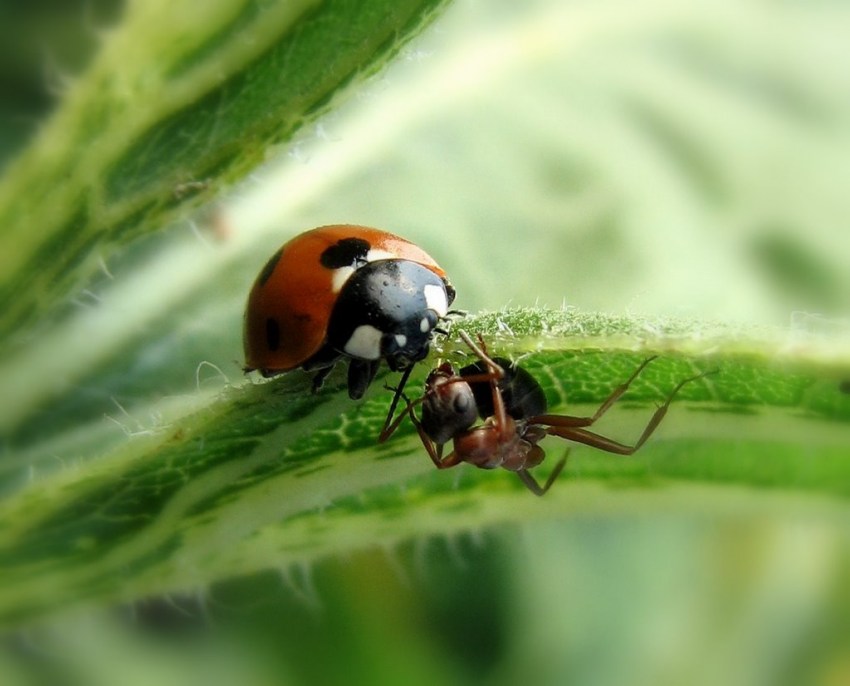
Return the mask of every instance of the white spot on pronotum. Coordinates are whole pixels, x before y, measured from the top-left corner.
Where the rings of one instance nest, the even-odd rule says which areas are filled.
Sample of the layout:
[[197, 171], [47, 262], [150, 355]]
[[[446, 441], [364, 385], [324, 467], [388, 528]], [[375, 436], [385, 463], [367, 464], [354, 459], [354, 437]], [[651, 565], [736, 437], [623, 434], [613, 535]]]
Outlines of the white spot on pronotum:
[[382, 250], [374, 249], [370, 249], [366, 256], [366, 262], [373, 262], [383, 260], [398, 259], [397, 255]]
[[362, 325], [356, 328], [347, 342], [344, 347], [344, 352], [350, 356], [362, 359], [371, 360], [379, 359], [380, 355], [380, 347], [381, 339], [383, 335], [381, 331], [370, 325]]
[[424, 295], [428, 308], [435, 311], [439, 317], [444, 317], [448, 310], [448, 303], [445, 289], [441, 286], [431, 285], [424, 286]]
[[332, 276], [332, 292], [337, 293], [339, 292], [354, 272], [355, 268], [349, 266], [333, 269]]
[[407, 339], [405, 335], [401, 334], [396, 334], [395, 336], [395, 340], [399, 347], [403, 348], [406, 344], [407, 343]]
[[[362, 260], [357, 259], [354, 265], [346, 266], [338, 268], [333, 271], [332, 282], [332, 292], [337, 293], [340, 291], [356, 269], [363, 266]], [[370, 249], [365, 257], [365, 262], [369, 263], [384, 260], [398, 259], [396, 255], [382, 250], [374, 249]]]
[[427, 333], [430, 329], [430, 323], [427, 317], [424, 317], [420, 322], [420, 331], [423, 333]]

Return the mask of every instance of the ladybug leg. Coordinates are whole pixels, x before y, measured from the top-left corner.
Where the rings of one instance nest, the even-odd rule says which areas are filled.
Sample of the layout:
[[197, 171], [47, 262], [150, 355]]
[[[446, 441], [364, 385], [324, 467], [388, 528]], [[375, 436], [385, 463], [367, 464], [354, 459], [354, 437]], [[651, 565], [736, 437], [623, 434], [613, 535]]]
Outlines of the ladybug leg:
[[348, 370], [348, 389], [349, 397], [353, 400], [357, 400], [361, 398], [377, 373], [380, 364], [380, 360], [369, 360], [351, 359]]
[[394, 395], [382, 429], [379, 435], [379, 443], [383, 443], [393, 433], [404, 416], [403, 412], [394, 423], [393, 418], [399, 399], [403, 397], [410, 407], [410, 401], [404, 396], [403, 391], [413, 368], [413, 364], [404, 370], [398, 386], [394, 390]]
[[654, 413], [637, 442], [632, 446], [625, 445], [607, 437], [594, 433], [573, 423], [575, 417], [560, 417], [556, 415], [542, 416], [534, 419], [535, 423], [547, 425], [547, 433], [554, 435], [612, 453], [624, 455], [631, 455], [639, 449], [653, 433], [665, 416], [670, 404], [682, 387], [707, 375], [715, 372], [708, 372], [684, 379], [679, 383], [667, 397], [664, 402]]
[[313, 377], [312, 382], [312, 392], [315, 394], [319, 392], [323, 385], [325, 380], [332, 370], [334, 366], [330, 365], [319, 369], [318, 370]]
[[[315, 372], [312, 382], [312, 392], [317, 393], [321, 388], [325, 380], [332, 370], [335, 364], [340, 358], [340, 354], [326, 344], [308, 360], [300, 366], [307, 373]], [[265, 372], [262, 373], [266, 376]]]
[[[468, 311], [456, 309], [452, 309], [447, 311], [445, 315], [440, 318], [440, 324], [433, 329], [434, 332], [448, 337], [454, 318], [462, 318], [468, 316]], [[446, 326], [442, 326], [444, 322]]]

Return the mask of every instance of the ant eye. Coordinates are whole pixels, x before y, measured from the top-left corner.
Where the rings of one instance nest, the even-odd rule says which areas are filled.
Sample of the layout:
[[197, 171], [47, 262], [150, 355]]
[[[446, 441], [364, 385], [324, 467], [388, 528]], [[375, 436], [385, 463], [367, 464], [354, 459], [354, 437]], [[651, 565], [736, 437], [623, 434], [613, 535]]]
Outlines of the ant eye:
[[463, 415], [467, 412], [470, 406], [470, 397], [465, 394], [459, 393], [454, 396], [453, 403], [453, 409], [456, 414]]

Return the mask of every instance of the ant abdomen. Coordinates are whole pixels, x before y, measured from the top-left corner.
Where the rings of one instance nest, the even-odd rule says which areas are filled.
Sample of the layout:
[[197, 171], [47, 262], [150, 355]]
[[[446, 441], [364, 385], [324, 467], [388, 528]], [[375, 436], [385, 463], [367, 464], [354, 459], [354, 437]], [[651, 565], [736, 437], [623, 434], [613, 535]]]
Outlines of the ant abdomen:
[[[542, 388], [533, 375], [507, 358], [496, 357], [492, 359], [504, 370], [504, 376], [497, 384], [508, 413], [515, 421], [546, 414], [548, 410], [547, 400]], [[489, 384], [486, 380], [469, 383], [473, 392], [480, 417], [484, 419], [494, 414], [493, 395]], [[486, 374], [488, 370], [485, 361], [479, 361], [462, 368], [458, 374], [462, 377]]]

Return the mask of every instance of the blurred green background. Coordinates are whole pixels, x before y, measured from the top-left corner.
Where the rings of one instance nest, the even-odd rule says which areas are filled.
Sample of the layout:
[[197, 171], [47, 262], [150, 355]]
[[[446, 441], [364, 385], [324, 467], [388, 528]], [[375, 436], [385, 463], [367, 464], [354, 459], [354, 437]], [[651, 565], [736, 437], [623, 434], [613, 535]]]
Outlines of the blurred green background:
[[[7, 441], [11, 447], [111, 414], [128, 424], [160, 398], [191, 391], [199, 361], [215, 363], [233, 382], [239, 378], [241, 307], [255, 273], [279, 244], [302, 229], [330, 222], [357, 222], [397, 231], [423, 245], [453, 275], [461, 307], [472, 310], [536, 304], [787, 326], [797, 333], [846, 331], [850, 302], [850, 193], [850, 8], [841, 3], [506, 2], [458, 1], [390, 67], [285, 149], [214, 208], [108, 258], [110, 277], [91, 283], [100, 314], [84, 326], [101, 348], [89, 367], [66, 371], [49, 396], [32, 398], [33, 412]], [[3, 637], [0, 682], [59, 684], [517, 683], [554, 684], [850, 684], [850, 551], [845, 504], [743, 492], [767, 503], [755, 514], [737, 500], [704, 512], [647, 511], [537, 521], [330, 559], [310, 569], [281, 570], [180, 596], [91, 614]], [[7, 160], [23, 147], [97, 48], [99, 31], [120, 19], [120, 2], [0, 3], [0, 159]], [[61, 328], [54, 346], [74, 339], [74, 321]], [[222, 380], [212, 372], [197, 383], [215, 389]], [[104, 419], [114, 441], [124, 435]]]

